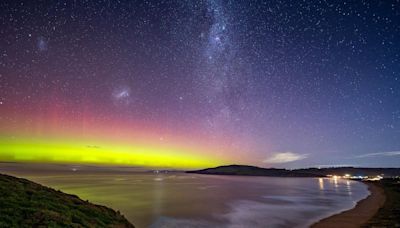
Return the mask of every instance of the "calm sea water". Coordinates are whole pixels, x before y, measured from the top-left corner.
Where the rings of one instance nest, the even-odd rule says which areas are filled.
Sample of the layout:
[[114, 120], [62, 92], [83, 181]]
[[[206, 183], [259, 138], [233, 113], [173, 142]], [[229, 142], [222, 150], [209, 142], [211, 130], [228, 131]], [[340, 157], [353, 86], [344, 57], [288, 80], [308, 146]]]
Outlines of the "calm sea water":
[[137, 227], [255, 227], [306, 227], [322, 218], [351, 208], [360, 200], [366, 197], [369, 193], [365, 185], [355, 181], [318, 178], [286, 178], [264, 177], [218, 176], [176, 173], [172, 174], [82, 174], [76, 172], [65, 174], [44, 175], [40, 174], [28, 174], [18, 175], [65, 192], [77, 195], [92, 202], [108, 206], [120, 211]]

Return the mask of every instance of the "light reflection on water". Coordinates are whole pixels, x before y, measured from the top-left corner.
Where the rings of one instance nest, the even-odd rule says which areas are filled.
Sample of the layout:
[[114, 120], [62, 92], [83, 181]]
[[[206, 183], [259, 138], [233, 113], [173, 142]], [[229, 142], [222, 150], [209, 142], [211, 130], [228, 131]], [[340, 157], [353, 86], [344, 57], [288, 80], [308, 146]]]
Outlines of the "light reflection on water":
[[322, 178], [318, 178], [319, 182], [319, 187], [320, 191], [323, 191], [324, 189], [324, 179]]
[[185, 227], [189, 226], [204, 227], [305, 227], [322, 218], [353, 207], [357, 201], [367, 196], [368, 192], [366, 186], [361, 183], [342, 179], [310, 178], [243, 177], [237, 176], [220, 176], [185, 174], [100, 174], [80, 174], [76, 172], [72, 174], [58, 174], [53, 176], [33, 175], [19, 175], [68, 193], [77, 195], [92, 202], [109, 206], [122, 212], [136, 227]]

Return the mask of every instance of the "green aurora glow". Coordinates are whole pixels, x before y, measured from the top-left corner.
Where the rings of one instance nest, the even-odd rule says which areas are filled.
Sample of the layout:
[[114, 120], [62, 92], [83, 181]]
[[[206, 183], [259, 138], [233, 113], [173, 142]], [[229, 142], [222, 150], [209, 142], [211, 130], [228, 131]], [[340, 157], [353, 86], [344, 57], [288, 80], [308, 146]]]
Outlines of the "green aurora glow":
[[177, 149], [126, 145], [116, 145], [104, 143], [97, 143], [92, 146], [84, 142], [69, 140], [26, 139], [24, 138], [12, 139], [4, 137], [0, 139], [0, 161], [29, 162], [84, 164], [124, 165], [128, 165], [148, 167], [195, 168], [220, 165], [222, 162], [217, 160], [204, 157], [191, 153]]

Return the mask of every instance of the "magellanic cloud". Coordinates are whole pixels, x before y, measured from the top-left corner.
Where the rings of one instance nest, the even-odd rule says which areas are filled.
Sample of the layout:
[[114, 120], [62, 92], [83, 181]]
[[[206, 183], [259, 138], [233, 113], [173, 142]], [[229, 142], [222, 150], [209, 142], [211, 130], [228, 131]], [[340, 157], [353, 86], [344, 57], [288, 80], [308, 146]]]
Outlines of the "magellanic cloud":
[[301, 154], [290, 152], [275, 152], [277, 153], [273, 153], [271, 157], [268, 158], [263, 161], [265, 163], [285, 163], [302, 160], [308, 157], [308, 154]]

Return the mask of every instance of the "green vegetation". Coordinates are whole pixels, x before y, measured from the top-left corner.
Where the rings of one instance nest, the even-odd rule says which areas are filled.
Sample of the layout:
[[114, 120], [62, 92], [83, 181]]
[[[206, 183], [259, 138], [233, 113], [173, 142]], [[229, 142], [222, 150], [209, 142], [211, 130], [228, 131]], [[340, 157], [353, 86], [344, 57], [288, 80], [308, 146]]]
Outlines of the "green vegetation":
[[400, 227], [400, 179], [383, 179], [377, 184], [385, 190], [386, 200], [384, 205], [378, 212], [364, 227], [386, 227], [391, 228]]
[[66, 194], [27, 180], [0, 174], [0, 227], [134, 227], [118, 212], [104, 206], [96, 205], [80, 199], [74, 195]]

